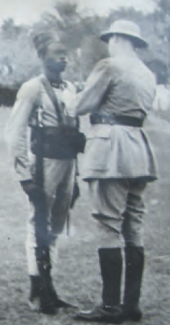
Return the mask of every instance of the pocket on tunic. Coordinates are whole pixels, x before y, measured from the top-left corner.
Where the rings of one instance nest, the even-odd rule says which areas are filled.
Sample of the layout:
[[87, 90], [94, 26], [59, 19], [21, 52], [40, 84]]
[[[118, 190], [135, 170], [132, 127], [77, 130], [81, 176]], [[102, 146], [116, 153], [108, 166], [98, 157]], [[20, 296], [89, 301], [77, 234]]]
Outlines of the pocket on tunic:
[[97, 170], [99, 171], [108, 170], [109, 168], [109, 160], [110, 162], [109, 156], [110, 158], [111, 143], [110, 139], [108, 136], [102, 137], [92, 137], [88, 138], [87, 139], [85, 151], [85, 164], [87, 169]]
[[112, 126], [110, 125], [105, 125], [97, 124], [93, 126], [92, 126], [89, 131], [86, 137], [88, 139], [100, 138], [104, 138], [105, 139], [110, 138], [111, 130]]

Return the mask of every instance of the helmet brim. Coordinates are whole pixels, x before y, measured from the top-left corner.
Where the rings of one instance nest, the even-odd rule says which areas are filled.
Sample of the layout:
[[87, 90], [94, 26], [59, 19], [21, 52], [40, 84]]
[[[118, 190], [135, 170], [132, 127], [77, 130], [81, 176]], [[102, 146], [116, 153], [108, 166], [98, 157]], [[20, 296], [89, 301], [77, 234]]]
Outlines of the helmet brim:
[[144, 48], [148, 47], [148, 43], [142, 38], [140, 38], [137, 36], [126, 33], [106, 32], [102, 34], [101, 33], [100, 39], [106, 43], [108, 43], [110, 38], [114, 35], [121, 35], [125, 37], [130, 39], [133, 43], [136, 48]]

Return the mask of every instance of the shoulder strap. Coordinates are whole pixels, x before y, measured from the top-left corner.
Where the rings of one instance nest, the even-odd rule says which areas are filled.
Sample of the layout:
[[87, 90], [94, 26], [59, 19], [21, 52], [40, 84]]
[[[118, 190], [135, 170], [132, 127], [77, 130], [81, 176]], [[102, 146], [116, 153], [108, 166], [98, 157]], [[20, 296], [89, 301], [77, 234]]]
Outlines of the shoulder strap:
[[51, 101], [55, 108], [58, 119], [59, 124], [62, 124], [63, 119], [62, 118], [62, 111], [56, 95], [48, 80], [45, 76], [42, 76], [41, 79], [41, 81]]

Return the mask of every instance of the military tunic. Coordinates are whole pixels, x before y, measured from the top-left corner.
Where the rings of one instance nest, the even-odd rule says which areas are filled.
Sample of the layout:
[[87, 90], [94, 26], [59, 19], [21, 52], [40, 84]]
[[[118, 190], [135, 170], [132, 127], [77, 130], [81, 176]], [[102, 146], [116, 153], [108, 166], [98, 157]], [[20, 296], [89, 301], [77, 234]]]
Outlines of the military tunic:
[[[152, 147], [145, 132], [142, 127], [114, 122], [120, 118], [143, 121], [152, 107], [156, 89], [156, 84], [154, 76], [138, 57], [135, 53], [128, 57], [122, 53], [119, 57], [107, 58], [98, 62], [88, 79], [85, 89], [79, 96], [77, 103], [77, 114], [81, 115], [90, 113], [94, 120], [87, 135], [87, 140], [82, 173], [83, 179], [89, 183], [90, 196], [92, 203], [92, 214], [99, 223], [105, 227], [98, 227], [102, 232], [99, 237], [104, 239], [105, 245], [101, 239], [100, 247], [121, 246], [121, 235], [123, 234], [124, 240], [139, 246], [143, 245], [142, 227], [143, 217], [145, 210], [143, 199], [143, 195], [147, 182], [157, 179], [157, 169]], [[99, 122], [95, 123], [96, 115]], [[108, 231], [110, 228], [114, 233], [114, 237], [112, 232]], [[101, 123], [107, 119], [107, 123]], [[107, 229], [107, 236], [104, 234]]]
[[[155, 95], [155, 80], [153, 75], [147, 67], [135, 56], [128, 59], [122, 56], [121, 57], [104, 59], [98, 63], [87, 81], [85, 90], [79, 99], [77, 109], [79, 114], [87, 109], [89, 113], [96, 113], [100, 116], [125, 116], [144, 119], [152, 107], [153, 99]], [[91, 125], [87, 137], [86, 153], [84, 161], [83, 179], [116, 178], [128, 178], [145, 177], [150, 180], [156, 179], [157, 175], [155, 161], [152, 148], [149, 143], [147, 135], [142, 128], [124, 125], [112, 125], [97, 124]]]
[[[35, 156], [30, 150], [30, 144], [31, 142], [29, 125], [35, 124], [34, 117], [35, 107], [41, 107], [40, 113], [41, 113], [42, 126], [47, 127], [58, 127], [58, 118], [56, 114], [55, 108], [46, 91], [41, 81], [42, 75], [40, 75], [23, 84], [18, 93], [17, 98], [8, 123], [6, 132], [7, 136], [7, 140], [11, 156], [12, 156], [18, 180], [20, 181], [32, 179], [35, 174]], [[44, 189], [46, 196], [46, 200], [48, 215], [49, 230], [51, 241], [51, 245], [55, 243], [55, 240], [58, 234], [62, 232], [66, 217], [67, 217], [72, 197], [73, 188], [75, 177], [75, 159], [57, 159], [43, 158]], [[28, 263], [29, 275], [37, 275], [38, 273], [35, 252], [36, 243], [35, 232], [34, 206], [31, 205], [31, 212], [28, 222], [26, 246]], [[70, 116], [75, 116], [75, 115], [71, 107], [68, 113], [67, 107], [71, 100], [72, 101], [75, 95], [75, 90], [73, 85], [68, 82], [62, 82], [58, 89], [53, 88], [59, 101]]]

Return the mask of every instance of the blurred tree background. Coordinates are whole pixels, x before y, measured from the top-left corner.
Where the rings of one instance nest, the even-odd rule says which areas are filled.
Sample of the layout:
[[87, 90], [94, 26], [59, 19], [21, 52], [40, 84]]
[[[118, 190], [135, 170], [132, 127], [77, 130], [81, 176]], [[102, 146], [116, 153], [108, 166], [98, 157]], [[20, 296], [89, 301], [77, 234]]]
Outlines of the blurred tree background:
[[115, 19], [124, 18], [131, 19], [139, 24], [141, 28], [143, 36], [148, 40], [150, 47], [147, 51], [140, 51], [139, 54], [145, 62], [150, 62], [158, 60], [167, 65], [168, 78], [170, 79], [170, 19], [170, 4], [168, 0], [160, 0], [159, 5], [157, 10], [151, 14], [144, 14], [131, 8], [129, 9], [121, 8], [118, 10], [110, 10], [107, 16], [98, 16], [93, 13], [79, 12], [76, 4], [72, 3], [68, 2], [57, 1], [55, 5], [53, 14], [45, 13], [38, 22], [30, 26], [20, 25], [16, 25], [13, 19], [9, 18], [4, 21], [1, 27], [0, 34], [0, 104], [11, 105], [15, 98], [16, 92], [22, 83], [39, 73], [41, 69], [41, 63], [34, 49], [31, 38], [32, 32], [36, 32], [41, 28], [52, 29], [56, 31], [60, 38], [62, 43], [66, 46], [68, 52], [69, 64], [65, 77], [74, 82], [81, 83], [86, 79], [95, 63], [102, 58], [108, 56], [107, 47], [98, 37], [102, 31], [108, 28]]

